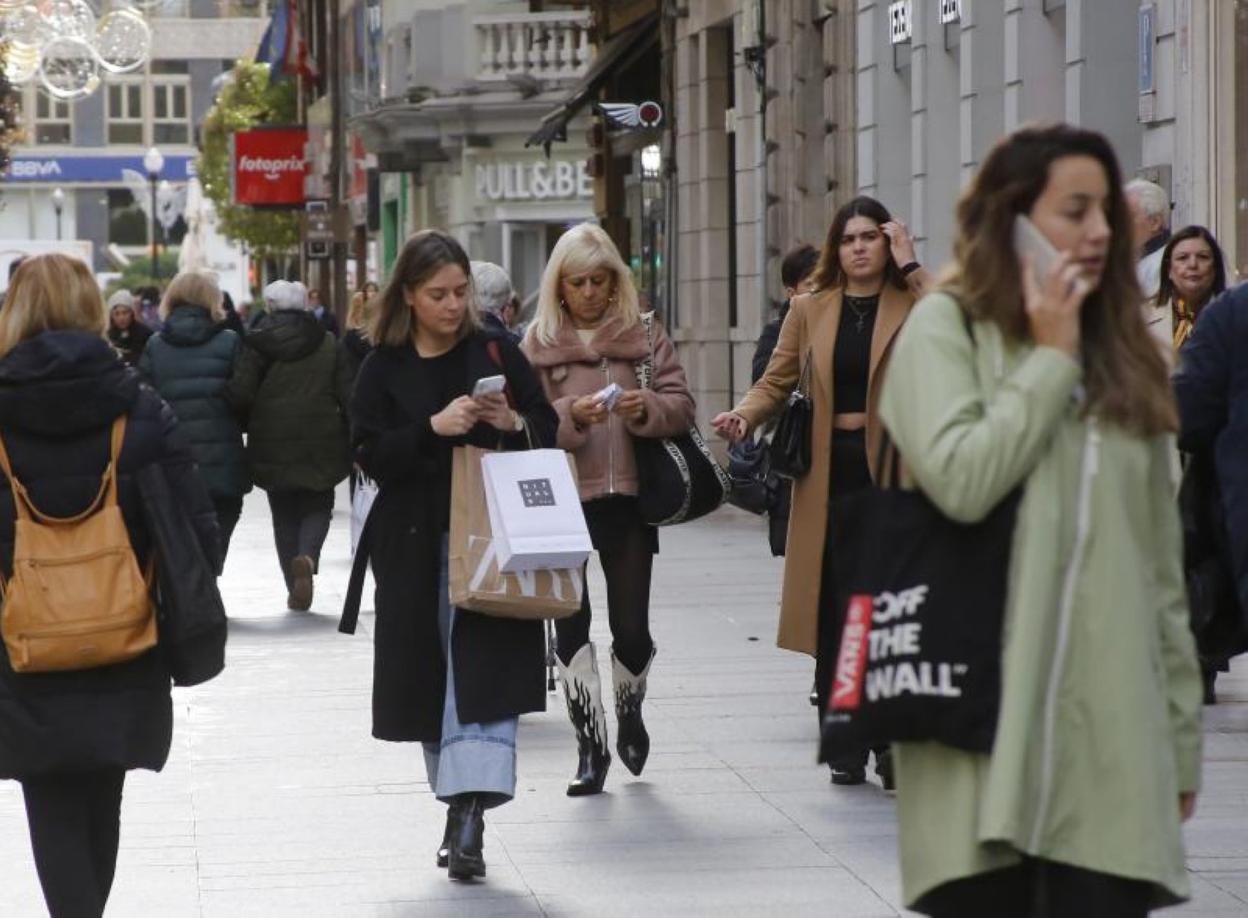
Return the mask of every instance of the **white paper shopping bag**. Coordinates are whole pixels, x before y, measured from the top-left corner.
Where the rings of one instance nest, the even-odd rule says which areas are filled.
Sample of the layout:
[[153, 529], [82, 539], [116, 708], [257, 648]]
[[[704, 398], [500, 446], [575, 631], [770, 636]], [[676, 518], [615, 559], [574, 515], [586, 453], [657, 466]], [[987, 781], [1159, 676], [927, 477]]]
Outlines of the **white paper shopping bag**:
[[491, 453], [481, 458], [487, 503], [500, 570], [507, 572], [575, 568], [585, 562], [592, 548], [568, 454], [555, 448], [523, 451]]

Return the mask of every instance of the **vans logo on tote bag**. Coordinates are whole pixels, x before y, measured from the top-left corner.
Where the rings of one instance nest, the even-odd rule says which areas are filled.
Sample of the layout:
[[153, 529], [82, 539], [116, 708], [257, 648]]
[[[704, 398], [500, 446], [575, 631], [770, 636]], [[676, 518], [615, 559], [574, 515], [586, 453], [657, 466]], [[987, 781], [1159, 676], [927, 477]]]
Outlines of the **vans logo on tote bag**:
[[860, 707], [864, 686], [868, 703], [907, 695], [960, 698], [963, 690], [956, 680], [968, 670], [967, 664], [923, 659], [922, 633], [923, 625], [917, 618], [928, 596], [928, 586], [922, 585], [896, 592], [886, 591], [875, 597], [860, 594], [850, 597], [840, 648], [830, 706], [833, 710], [852, 710]]

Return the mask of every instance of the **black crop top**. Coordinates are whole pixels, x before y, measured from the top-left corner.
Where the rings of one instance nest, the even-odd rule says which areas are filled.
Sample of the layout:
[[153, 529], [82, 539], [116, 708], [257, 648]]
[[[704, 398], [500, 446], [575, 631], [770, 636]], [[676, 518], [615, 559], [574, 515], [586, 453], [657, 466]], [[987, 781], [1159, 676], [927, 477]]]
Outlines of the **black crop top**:
[[833, 401], [835, 414], [861, 413], [866, 411], [870, 364], [870, 351], [879, 299], [878, 295], [863, 297], [844, 295], [834, 352], [834, 380]]

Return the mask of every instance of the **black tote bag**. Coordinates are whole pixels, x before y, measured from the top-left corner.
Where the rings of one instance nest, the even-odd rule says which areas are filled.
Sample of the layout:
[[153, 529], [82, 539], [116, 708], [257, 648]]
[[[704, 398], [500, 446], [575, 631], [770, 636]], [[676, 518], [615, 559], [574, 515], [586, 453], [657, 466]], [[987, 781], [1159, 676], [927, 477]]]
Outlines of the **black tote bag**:
[[[732, 481], [716, 460], [696, 427], [690, 427], [689, 431], [674, 437], [656, 438], [632, 437], [639, 484], [638, 502], [640, 515], [645, 523], [654, 526], [674, 525], [696, 519], [714, 511], [726, 500]], [[650, 353], [634, 367], [640, 388], [649, 388], [653, 374], [653, 316], [652, 312], [641, 315], [650, 343]]]
[[832, 558], [836, 601], [843, 617], [832, 686], [824, 717], [824, 755], [835, 755], [837, 750], [905, 741], [932, 740], [976, 753], [991, 751], [1000, 701], [1002, 633], [1010, 555], [1021, 488], [1008, 495], [980, 523], [966, 524], [949, 519], [921, 492], [904, 490], [893, 487], [873, 487], [837, 500]]

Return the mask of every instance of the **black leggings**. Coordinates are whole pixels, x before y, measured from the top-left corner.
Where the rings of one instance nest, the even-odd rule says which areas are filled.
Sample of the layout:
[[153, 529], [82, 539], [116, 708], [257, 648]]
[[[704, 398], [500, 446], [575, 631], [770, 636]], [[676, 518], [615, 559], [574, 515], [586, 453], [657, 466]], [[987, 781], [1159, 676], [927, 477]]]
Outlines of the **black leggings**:
[[119, 768], [70, 774], [51, 775], [25, 779], [22, 783], [34, 858], [41, 886], [51, 918], [98, 918], [102, 915], [112, 886], [118, 853], [121, 803], [125, 772]]
[[947, 883], [926, 895], [916, 906], [919, 911], [935, 918], [994, 918], [1007, 915], [1017, 918], [1142, 918], [1149, 913], [1153, 890], [1148, 883], [1084, 869], [1047, 860], [1025, 857], [1021, 864]]
[[[657, 549], [657, 532], [641, 520], [636, 499], [631, 497], [611, 497], [586, 502], [583, 506], [591, 540], [600, 557], [607, 586], [608, 611], [615, 655], [632, 673], [639, 673], [649, 660], [653, 647], [648, 623], [650, 590], [653, 556]], [[592, 615], [587, 584], [581, 607], [575, 615], [556, 621], [557, 651], [565, 666], [589, 640]]]
[[334, 502], [334, 490], [316, 491], [297, 489], [267, 492], [272, 518], [277, 552], [288, 589], [292, 586], [290, 574], [291, 562], [296, 556], [307, 556], [312, 560], [314, 571], [319, 568], [319, 556], [330, 527]]

